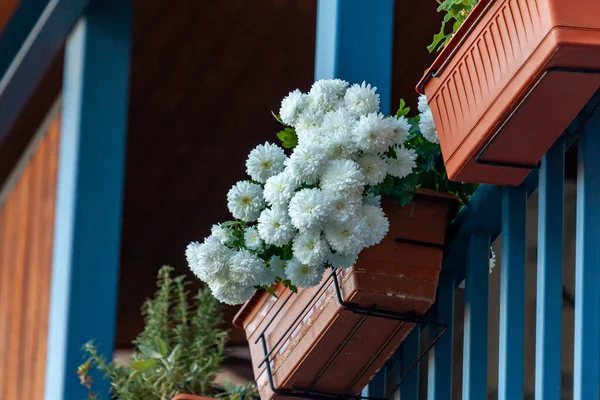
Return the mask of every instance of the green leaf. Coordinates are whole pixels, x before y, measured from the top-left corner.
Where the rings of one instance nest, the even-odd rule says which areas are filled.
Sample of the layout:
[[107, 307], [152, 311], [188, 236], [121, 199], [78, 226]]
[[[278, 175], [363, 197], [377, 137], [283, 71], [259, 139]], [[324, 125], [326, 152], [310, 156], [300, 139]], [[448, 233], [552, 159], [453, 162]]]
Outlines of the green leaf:
[[154, 350], [147, 346], [142, 345], [138, 345], [138, 348], [145, 357], [151, 359], [158, 359], [162, 358], [162, 355], [158, 352]]
[[268, 292], [271, 295], [277, 298], [277, 295], [273, 288], [269, 285], [265, 285], [267, 284], [263, 285], [262, 284], [262, 288]]
[[162, 357], [166, 357], [168, 352], [168, 347], [166, 343], [163, 339], [159, 337], [155, 337], [156, 348], [158, 349]]
[[286, 125], [281, 119], [279, 115], [275, 114], [272, 110], [271, 113], [276, 120], [283, 125]]
[[400, 99], [400, 102], [398, 110], [396, 114], [396, 117], [401, 118], [399, 117], [404, 117], [410, 113], [410, 107], [406, 107], [406, 104], [404, 99]]
[[278, 132], [277, 135], [278, 139], [282, 142], [282, 146], [287, 149], [292, 149], [296, 147], [298, 143], [298, 138], [296, 133], [294, 129], [287, 127], [282, 131]]
[[167, 359], [167, 362], [172, 365], [176, 359], [178, 355], [181, 348], [181, 344], [177, 344], [169, 355]]
[[131, 363], [131, 366], [135, 371], [140, 372], [144, 372], [152, 369], [156, 367], [157, 363], [157, 360], [151, 359], [149, 360], [143, 360], [135, 361]]
[[440, 42], [441, 42], [446, 38], [446, 34], [444, 33], [444, 29], [445, 25], [443, 22], [440, 32], [435, 35], [434, 36], [433, 41], [427, 48], [430, 53], [434, 52]]

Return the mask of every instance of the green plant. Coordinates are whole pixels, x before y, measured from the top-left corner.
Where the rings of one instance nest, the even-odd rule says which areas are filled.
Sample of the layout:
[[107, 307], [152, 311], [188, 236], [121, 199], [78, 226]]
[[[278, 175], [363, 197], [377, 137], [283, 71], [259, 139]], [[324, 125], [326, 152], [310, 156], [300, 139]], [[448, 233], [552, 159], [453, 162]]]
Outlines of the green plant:
[[422, 134], [420, 120], [424, 114], [409, 116], [411, 109], [407, 107], [405, 102], [402, 98], [396, 116], [398, 118], [405, 117], [411, 126], [406, 144], [410, 148], [415, 149], [418, 161], [412, 174], [402, 178], [393, 177], [388, 175], [381, 184], [369, 187], [367, 191], [374, 195], [389, 195], [397, 202], [403, 205], [411, 203], [417, 188], [425, 188], [457, 195], [463, 204], [467, 204], [478, 185], [474, 184], [449, 181], [444, 164], [440, 146], [426, 139]]
[[[183, 276], [171, 278], [172, 267], [163, 266], [158, 273], [158, 289], [153, 298], [146, 301], [142, 309], [145, 319], [145, 328], [133, 343], [135, 348], [130, 365], [120, 365], [107, 362], [91, 341], [84, 345], [84, 350], [89, 357], [77, 370], [81, 383], [89, 389], [89, 399], [98, 399], [97, 395], [92, 392], [92, 379], [88, 372], [94, 367], [101, 371], [111, 383], [110, 392], [112, 399], [127, 400], [152, 399], [169, 400], [176, 395], [182, 393], [209, 396], [215, 396], [213, 383], [223, 361], [227, 332], [220, 328], [223, 323], [219, 302], [214, 298], [208, 289], [200, 290], [193, 298], [187, 288], [188, 283]], [[254, 385], [238, 386], [227, 384], [224, 392], [216, 396], [232, 400], [244, 400], [258, 397]]]
[[[428, 47], [429, 52], [439, 51], [446, 47], [448, 43], [452, 38], [479, 0], [437, 0], [439, 4], [438, 11], [445, 13], [440, 30], [434, 37], [433, 42]], [[448, 33], [448, 28], [451, 24], [451, 29]]]

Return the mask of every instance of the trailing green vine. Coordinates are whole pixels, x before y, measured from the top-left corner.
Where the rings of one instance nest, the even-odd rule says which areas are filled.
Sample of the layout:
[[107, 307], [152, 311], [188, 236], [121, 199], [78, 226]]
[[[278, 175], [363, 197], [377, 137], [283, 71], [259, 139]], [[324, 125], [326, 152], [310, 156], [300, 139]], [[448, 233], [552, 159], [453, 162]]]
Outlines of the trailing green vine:
[[[433, 41], [428, 47], [429, 52], [441, 51], [449, 42], [478, 2], [478, 0], [437, 0], [439, 4], [438, 12], [445, 13], [442, 23], [440, 31], [434, 36]], [[447, 28], [451, 25], [451, 29]]]

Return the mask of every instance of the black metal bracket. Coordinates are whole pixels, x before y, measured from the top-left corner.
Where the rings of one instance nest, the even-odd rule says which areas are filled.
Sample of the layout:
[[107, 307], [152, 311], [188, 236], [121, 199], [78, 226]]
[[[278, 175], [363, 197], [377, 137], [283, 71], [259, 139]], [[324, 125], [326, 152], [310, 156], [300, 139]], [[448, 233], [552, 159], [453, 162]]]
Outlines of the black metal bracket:
[[568, 72], [594, 74], [600, 74], [600, 70], [595, 70], [576, 68], [554, 67], [546, 70], [534, 84], [523, 98], [489, 140], [479, 152], [475, 158], [475, 162], [481, 165], [485, 165], [520, 169], [535, 170], [541, 168], [541, 162], [539, 162], [535, 165], [531, 165], [496, 161], [485, 160], [481, 159], [482, 155], [486, 151], [515, 115], [526, 100], [528, 100], [531, 95], [547, 75], [551, 72]]
[[409, 239], [399, 237], [394, 240], [398, 243], [402, 243], [414, 245], [427, 247], [439, 249], [443, 250], [445, 249], [445, 245], [431, 242], [427, 242]]
[[[344, 301], [337, 275], [338, 271], [334, 269], [329, 278], [324, 282], [296, 318], [270, 350], [268, 348], [265, 335], [267, 330], [294, 294], [290, 293], [281, 306], [267, 324], [255, 342], [256, 345], [260, 340], [264, 354], [264, 357], [258, 368], [265, 364], [268, 379], [271, 390], [279, 396], [318, 400], [343, 399], [368, 400], [385, 400], [389, 399], [406, 378], [433, 347], [447, 330], [448, 325], [420, 317], [414, 313], [400, 313], [379, 308], [375, 305], [367, 307]], [[371, 358], [369, 362], [360, 373], [348, 387], [352, 388], [365, 374], [395, 336], [404, 327], [405, 323], [413, 323], [420, 326], [435, 326], [441, 328], [438, 333], [409, 368], [405, 372], [393, 390], [385, 397], [367, 397], [354, 395], [331, 393], [315, 390], [315, 386], [354, 335], [369, 317], [379, 318], [400, 321], [401, 323], [390, 337]], [[271, 363], [274, 362], [271, 358], [273, 354], [281, 345], [283, 341], [309, 310], [311, 305], [325, 292], [330, 285], [331, 280], [333, 280], [337, 300], [344, 309], [363, 316], [356, 327], [336, 350], [333, 356], [319, 372], [307, 388], [298, 388], [288, 389], [275, 387]], [[412, 244], [425, 245], [420, 242]], [[429, 243], [429, 245], [440, 245]]]

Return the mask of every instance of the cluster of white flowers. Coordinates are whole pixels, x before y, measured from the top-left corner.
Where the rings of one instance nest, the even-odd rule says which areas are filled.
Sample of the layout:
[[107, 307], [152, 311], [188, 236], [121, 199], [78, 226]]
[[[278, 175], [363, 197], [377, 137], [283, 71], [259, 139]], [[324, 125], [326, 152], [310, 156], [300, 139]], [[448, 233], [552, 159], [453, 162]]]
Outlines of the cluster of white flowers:
[[252, 150], [246, 162], [247, 173], [253, 181], [237, 182], [227, 195], [228, 208], [237, 222], [214, 226], [209, 237], [202, 243], [191, 243], [186, 250], [187, 260], [193, 272], [210, 286], [215, 296], [222, 302], [236, 304], [246, 301], [252, 294], [255, 287], [271, 284], [279, 280], [289, 280], [292, 285], [305, 288], [319, 285], [328, 266], [348, 268], [353, 265], [364, 248], [378, 244], [388, 232], [389, 222], [382, 209], [379, 196], [365, 193], [365, 186], [382, 184], [387, 175], [402, 178], [410, 174], [416, 166], [416, 152], [405, 145], [411, 126], [404, 117], [387, 117], [379, 112], [379, 98], [376, 88], [364, 83], [350, 86], [347, 82], [337, 79], [317, 81], [307, 94], [296, 89], [283, 99], [279, 113], [281, 120], [295, 131], [299, 143], [288, 157], [278, 145], [266, 143]]
[[424, 138], [433, 143], [439, 143], [439, 139], [437, 130], [434, 123], [433, 115], [425, 95], [420, 95], [418, 103], [418, 108], [420, 115], [419, 125], [419, 129]]

